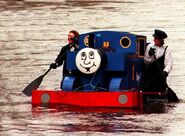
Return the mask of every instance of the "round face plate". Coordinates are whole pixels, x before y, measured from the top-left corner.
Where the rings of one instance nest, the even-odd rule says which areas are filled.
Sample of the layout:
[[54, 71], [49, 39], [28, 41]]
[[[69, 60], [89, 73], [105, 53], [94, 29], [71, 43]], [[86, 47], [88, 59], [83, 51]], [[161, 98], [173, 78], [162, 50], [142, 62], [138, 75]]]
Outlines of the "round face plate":
[[75, 62], [77, 67], [82, 73], [87, 74], [91, 74], [95, 72], [99, 69], [101, 62], [101, 57], [99, 53], [98, 54], [98, 50], [91, 48], [87, 48], [89, 47], [81, 49], [78, 53], [77, 53]]

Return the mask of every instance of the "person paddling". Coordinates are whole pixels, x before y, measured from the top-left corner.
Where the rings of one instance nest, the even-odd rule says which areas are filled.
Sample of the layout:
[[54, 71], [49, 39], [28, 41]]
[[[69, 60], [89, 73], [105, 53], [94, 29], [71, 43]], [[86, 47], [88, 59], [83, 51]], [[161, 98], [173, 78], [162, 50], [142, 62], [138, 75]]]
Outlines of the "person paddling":
[[[145, 52], [144, 61], [144, 69], [142, 77], [141, 86], [141, 90], [145, 92], [149, 92], [147, 91], [154, 92], [165, 92], [166, 88], [166, 84], [163, 82], [166, 82], [166, 79], [172, 69], [173, 61], [172, 57], [172, 53], [168, 46], [164, 45], [164, 39], [167, 38], [167, 34], [164, 31], [156, 29], [153, 35], [154, 39], [154, 43], [148, 45]], [[156, 60], [157, 62], [158, 65], [156, 65]]]
[[67, 70], [66, 67], [66, 62], [65, 64], [66, 57], [66, 53], [67, 51], [78, 50], [78, 43], [79, 33], [77, 31], [73, 30], [71, 30], [68, 34], [68, 44], [61, 49], [60, 53], [59, 53], [57, 58], [55, 59], [55, 63], [52, 63], [47, 71], [42, 75], [37, 78], [25, 87], [23, 91], [22, 91], [25, 95], [30, 96], [32, 95], [32, 91], [37, 89], [40, 85], [41, 84], [44, 77], [49, 73], [51, 69], [55, 69], [60, 66], [64, 63], [63, 71], [63, 75], [70, 74], [71, 71]]
[[69, 30], [68, 37], [68, 44], [66, 46], [62, 47], [62, 48], [60, 52], [55, 60], [55, 62], [50, 65], [51, 70], [52, 69], [55, 69], [63, 64], [64, 65], [63, 68], [63, 75], [68, 74], [70, 74], [70, 72], [67, 68], [66, 70], [66, 65], [65, 61], [66, 59], [66, 52], [69, 51], [77, 51], [79, 47], [78, 48], [78, 43], [79, 33], [75, 30], [71, 30], [70, 32]]

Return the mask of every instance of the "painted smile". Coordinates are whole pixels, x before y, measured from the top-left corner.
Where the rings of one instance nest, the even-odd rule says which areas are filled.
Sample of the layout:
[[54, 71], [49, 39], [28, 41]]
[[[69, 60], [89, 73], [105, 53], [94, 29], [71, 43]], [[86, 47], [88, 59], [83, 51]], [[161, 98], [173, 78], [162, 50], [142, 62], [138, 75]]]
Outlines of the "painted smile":
[[[95, 61], [92, 66], [88, 67], [85, 67], [80, 64], [80, 66], [85, 69], [86, 69], [86, 72], [90, 72], [90, 70], [94, 65], [96, 68]], [[90, 63], [89, 62], [89, 64], [90, 64]]]

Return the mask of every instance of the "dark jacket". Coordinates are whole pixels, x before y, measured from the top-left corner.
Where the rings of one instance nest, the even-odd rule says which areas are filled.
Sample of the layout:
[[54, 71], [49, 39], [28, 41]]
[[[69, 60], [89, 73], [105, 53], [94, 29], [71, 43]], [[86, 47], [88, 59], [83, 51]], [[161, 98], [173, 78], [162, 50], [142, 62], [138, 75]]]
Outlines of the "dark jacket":
[[66, 46], [62, 47], [61, 51], [60, 52], [55, 60], [55, 61], [59, 67], [60, 66], [63, 64], [64, 65], [63, 68], [63, 75], [69, 74], [69, 70], [67, 70], [66, 65], [66, 61], [67, 51], [71, 51], [72, 48], [74, 48], [74, 51], [77, 51], [78, 49], [77, 45], [75, 45], [67, 44]]

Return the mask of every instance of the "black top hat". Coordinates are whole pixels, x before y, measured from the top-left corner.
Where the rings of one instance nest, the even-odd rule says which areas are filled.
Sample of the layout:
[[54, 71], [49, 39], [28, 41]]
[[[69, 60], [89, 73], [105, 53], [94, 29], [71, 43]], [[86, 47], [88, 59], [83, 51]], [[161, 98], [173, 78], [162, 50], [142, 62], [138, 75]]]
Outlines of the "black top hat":
[[153, 37], [160, 39], [164, 39], [167, 38], [167, 34], [163, 31], [158, 29], [155, 29], [155, 31], [153, 35]]

